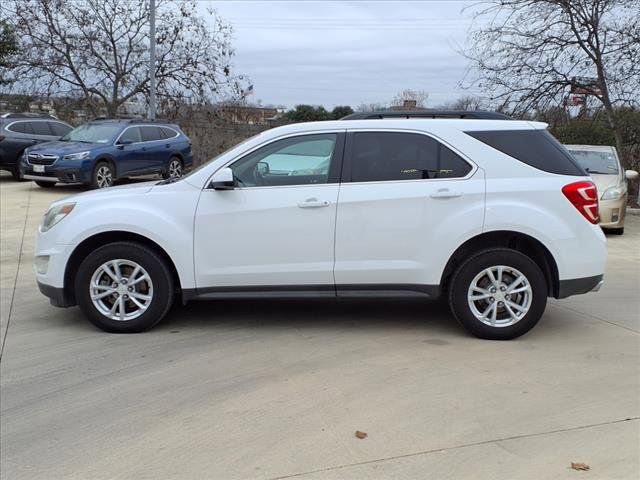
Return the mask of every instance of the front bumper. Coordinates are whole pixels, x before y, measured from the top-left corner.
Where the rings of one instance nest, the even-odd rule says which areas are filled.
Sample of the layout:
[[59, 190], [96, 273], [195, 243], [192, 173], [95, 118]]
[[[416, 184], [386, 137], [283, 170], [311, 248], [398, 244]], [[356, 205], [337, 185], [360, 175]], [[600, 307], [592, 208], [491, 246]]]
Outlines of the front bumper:
[[621, 199], [613, 200], [601, 200], [599, 204], [600, 227], [605, 228], [620, 228], [624, 227], [624, 221], [626, 213], [627, 195], [624, 195]]
[[38, 287], [41, 293], [48, 297], [50, 301], [51, 305], [64, 308], [76, 305], [75, 300], [66, 295], [64, 288], [60, 288], [45, 284], [38, 281]]
[[89, 183], [91, 180], [91, 167], [87, 167], [83, 162], [75, 162], [71, 164], [60, 160], [56, 161], [53, 165], [43, 165], [44, 172], [36, 172], [33, 165], [28, 163], [23, 160], [20, 164], [20, 169], [23, 176], [26, 180], [30, 180], [57, 183]]

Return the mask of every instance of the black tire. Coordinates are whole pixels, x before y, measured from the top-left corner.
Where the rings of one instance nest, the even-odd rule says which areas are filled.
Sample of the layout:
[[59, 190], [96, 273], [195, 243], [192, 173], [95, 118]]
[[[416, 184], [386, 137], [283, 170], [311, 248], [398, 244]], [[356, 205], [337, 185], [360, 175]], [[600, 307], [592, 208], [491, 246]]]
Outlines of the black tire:
[[[534, 261], [525, 255], [517, 251], [506, 248], [496, 248], [482, 251], [472, 256], [462, 263], [453, 275], [449, 290], [449, 303], [452, 313], [461, 325], [468, 331], [479, 338], [497, 340], [508, 340], [521, 336], [535, 326], [544, 312], [546, 305], [548, 293], [548, 287], [544, 274]], [[475, 278], [484, 270], [495, 266], [505, 266], [517, 270], [525, 276], [531, 288], [529, 309], [524, 316], [511, 325], [499, 326], [493, 326], [480, 321], [473, 312], [468, 299], [469, 290]], [[474, 305], [481, 305], [478, 311], [483, 310], [491, 304], [501, 298], [491, 298], [479, 301]], [[497, 314], [506, 318], [510, 315], [503, 307]], [[498, 302], [496, 306], [508, 303], [505, 299], [504, 303]], [[498, 292], [497, 296], [502, 294]]]
[[103, 161], [99, 161], [96, 165], [92, 174], [92, 179], [90, 185], [91, 189], [96, 189], [107, 188], [113, 185], [116, 179], [114, 167], [110, 163]]
[[[173, 303], [175, 295], [173, 278], [167, 265], [160, 255], [142, 245], [131, 242], [117, 242], [100, 247], [88, 255], [83, 261], [78, 269], [74, 282], [75, 294], [78, 305], [87, 318], [96, 326], [105, 331], [115, 333], [135, 333], [147, 330], [155, 326], [166, 315]], [[114, 320], [99, 311], [92, 301], [90, 288], [92, 276], [105, 262], [117, 259], [134, 262], [146, 270], [153, 284], [152, 297], [145, 311], [136, 318], [128, 320]], [[114, 297], [109, 297], [106, 301], [115, 301]], [[127, 308], [135, 306], [129, 302]]]
[[176, 177], [179, 178], [184, 174], [184, 167], [183, 163], [178, 157], [174, 156], [172, 156], [169, 160], [166, 170], [162, 172], [162, 175], [163, 179], [167, 179], [171, 177], [171, 169], [172, 163], [176, 163], [179, 164], [180, 173]]
[[37, 185], [42, 188], [54, 188], [56, 184], [55, 182], [39, 181], [35, 181], [36, 185]]
[[17, 181], [24, 181], [22, 173], [20, 170], [19, 164], [16, 164], [11, 170], [11, 174], [14, 180]]
[[623, 235], [624, 233], [624, 227], [620, 228], [617, 228], [608, 230], [609, 233], [616, 235]]

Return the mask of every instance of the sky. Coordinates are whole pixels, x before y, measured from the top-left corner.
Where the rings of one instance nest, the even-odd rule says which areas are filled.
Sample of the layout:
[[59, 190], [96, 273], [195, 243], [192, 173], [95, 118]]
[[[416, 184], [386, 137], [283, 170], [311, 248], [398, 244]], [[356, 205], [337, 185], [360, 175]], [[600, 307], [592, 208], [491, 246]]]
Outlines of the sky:
[[250, 101], [292, 107], [300, 103], [323, 105], [330, 109], [337, 105], [357, 106], [364, 103], [389, 103], [396, 93], [404, 89], [424, 90], [429, 93], [428, 106], [434, 107], [472, 92], [461, 89], [458, 84], [463, 78], [468, 62], [456, 51], [463, 48], [471, 21], [472, 11], [462, 9], [476, 2], [453, 0], [393, 1], [336, 1], [200, 0], [199, 9], [214, 8], [220, 16], [233, 25], [235, 56], [233, 60], [234, 71], [248, 76], [254, 86], [254, 94]]

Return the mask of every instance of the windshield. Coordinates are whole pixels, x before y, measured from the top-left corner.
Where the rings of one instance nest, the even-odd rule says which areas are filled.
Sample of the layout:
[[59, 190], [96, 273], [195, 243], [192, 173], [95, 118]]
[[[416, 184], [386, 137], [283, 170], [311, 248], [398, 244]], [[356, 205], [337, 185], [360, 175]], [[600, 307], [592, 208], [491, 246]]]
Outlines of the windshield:
[[586, 150], [570, 150], [571, 153], [581, 166], [590, 174], [618, 174], [618, 162], [613, 152], [594, 151]]
[[111, 143], [122, 128], [120, 125], [108, 124], [85, 124], [74, 129], [60, 139], [62, 141], [92, 143]]

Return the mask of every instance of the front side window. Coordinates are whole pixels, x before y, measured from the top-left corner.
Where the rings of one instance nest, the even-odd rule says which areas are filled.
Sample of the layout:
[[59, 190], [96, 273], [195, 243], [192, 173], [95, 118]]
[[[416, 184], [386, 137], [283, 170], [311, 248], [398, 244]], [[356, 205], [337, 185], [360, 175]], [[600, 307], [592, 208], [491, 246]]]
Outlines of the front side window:
[[132, 143], [142, 142], [140, 130], [138, 127], [131, 127], [126, 129], [120, 137], [118, 141], [121, 143], [124, 141], [129, 141]]
[[89, 123], [80, 126], [72, 130], [67, 134], [61, 138], [61, 141], [65, 141], [87, 143], [110, 143], [114, 140], [116, 136], [121, 130], [121, 126], [117, 124], [96, 124]]
[[251, 153], [237, 161], [231, 166], [238, 187], [274, 186], [316, 184], [328, 183], [331, 162], [337, 140], [337, 134], [317, 134], [290, 138], [277, 141], [263, 147]]
[[410, 180], [452, 178], [458, 178], [466, 176], [472, 169], [471, 165], [450, 149], [429, 136], [419, 134], [396, 132], [359, 132], [353, 134], [350, 157], [351, 163], [351, 182], [358, 182]]
[[616, 175], [619, 173], [618, 166], [618, 162], [613, 152], [614, 151], [600, 151], [572, 149], [568, 149], [572, 155], [583, 168], [590, 174], [607, 174]]

